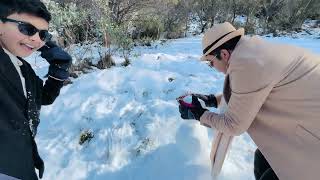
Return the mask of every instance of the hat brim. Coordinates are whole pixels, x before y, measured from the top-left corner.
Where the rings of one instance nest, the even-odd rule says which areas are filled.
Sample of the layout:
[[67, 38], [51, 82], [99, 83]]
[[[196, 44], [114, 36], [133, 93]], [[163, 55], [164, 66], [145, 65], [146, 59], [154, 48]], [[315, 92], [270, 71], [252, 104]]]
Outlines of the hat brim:
[[204, 54], [202, 55], [201, 60], [201, 61], [205, 61], [207, 60], [206, 57], [207, 55], [220, 46], [229, 40], [238, 36], [243, 36], [244, 34], [244, 30], [243, 28], [239, 28], [239, 29], [229, 34], [223, 38], [219, 41], [213, 46]]

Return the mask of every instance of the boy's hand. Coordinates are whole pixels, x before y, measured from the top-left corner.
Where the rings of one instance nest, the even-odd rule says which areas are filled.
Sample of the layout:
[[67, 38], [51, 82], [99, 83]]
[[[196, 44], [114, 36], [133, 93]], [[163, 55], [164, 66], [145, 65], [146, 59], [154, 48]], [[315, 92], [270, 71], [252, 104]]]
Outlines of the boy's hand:
[[40, 51], [41, 53], [41, 57], [42, 57], [47, 60], [49, 64], [56, 63], [70, 62], [72, 60], [71, 56], [60, 47], [54, 42], [53, 41], [49, 41], [42, 47], [37, 51]]
[[47, 60], [48, 63], [50, 64], [48, 74], [51, 77], [57, 80], [63, 81], [69, 78], [69, 69], [71, 65], [72, 61], [72, 57], [60, 47], [56, 45], [53, 41], [48, 41], [43, 47], [37, 50], [41, 52], [41, 57], [42, 57]]
[[38, 169], [39, 173], [39, 178], [41, 179], [43, 177], [44, 169], [45, 169], [44, 164], [41, 158], [42, 163], [36, 164], [35, 168]]
[[45, 170], [45, 166], [43, 161], [39, 155], [37, 148], [37, 146], [33, 138], [32, 143], [33, 156], [34, 166], [37, 170], [38, 168], [39, 174], [39, 175], [40, 180], [43, 176], [44, 170]]

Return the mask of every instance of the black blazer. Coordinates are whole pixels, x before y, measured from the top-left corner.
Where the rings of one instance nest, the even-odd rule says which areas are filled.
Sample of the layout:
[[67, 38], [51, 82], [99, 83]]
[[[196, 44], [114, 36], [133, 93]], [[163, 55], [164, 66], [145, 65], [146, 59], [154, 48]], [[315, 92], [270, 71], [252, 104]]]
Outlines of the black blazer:
[[23, 59], [19, 58], [23, 63], [23, 68], [24, 72], [23, 75], [26, 81], [26, 89], [28, 93], [32, 94], [32, 99], [27, 99], [24, 95], [20, 77], [9, 57], [0, 46], [0, 173], [24, 180], [31, 180], [38, 179], [34, 168], [36, 163], [41, 163], [41, 159], [38, 153], [36, 145], [31, 133], [29, 125], [29, 121], [28, 110], [30, 113], [30, 102], [32, 102], [34, 111], [39, 114], [41, 105], [48, 105], [53, 103], [53, 102], [59, 94], [60, 90], [64, 83], [50, 78], [47, 79], [44, 85], [42, 80], [37, 76], [29, 64]]

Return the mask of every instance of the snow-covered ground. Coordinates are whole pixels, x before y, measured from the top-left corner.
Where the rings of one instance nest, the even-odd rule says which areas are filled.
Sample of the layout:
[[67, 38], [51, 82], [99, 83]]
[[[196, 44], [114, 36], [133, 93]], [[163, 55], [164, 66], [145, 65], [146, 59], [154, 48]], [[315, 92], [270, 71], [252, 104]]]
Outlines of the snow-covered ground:
[[[115, 67], [104, 70], [97, 70], [73, 80], [73, 84], [64, 87], [54, 104], [43, 108], [41, 112], [41, 121], [37, 138], [39, 150], [45, 162], [46, 168], [43, 180], [78, 180], [82, 179], [93, 180], [199, 180], [210, 179], [210, 162], [209, 158], [212, 136], [212, 130], [202, 126], [194, 120], [186, 121], [182, 120], [178, 111], [178, 105], [175, 98], [189, 91], [206, 94], [221, 92], [224, 78], [222, 74], [218, 73], [199, 60], [201, 52], [201, 36], [169, 41], [162, 45], [157, 44], [147, 48], [140, 47], [135, 49], [131, 65], [127, 67]], [[221, 180], [253, 180], [253, 154], [256, 147], [248, 135], [245, 134], [235, 138], [222, 170]], [[305, 38], [301, 37], [297, 39], [289, 38], [265, 38], [269, 40], [282, 43], [289, 43], [310, 49], [316, 53], [320, 53], [320, 39]], [[33, 57], [29, 59], [38, 73], [41, 77], [46, 73], [47, 65], [42, 59]], [[92, 133], [93, 137], [91, 141], [79, 144], [80, 135], [86, 131]]]

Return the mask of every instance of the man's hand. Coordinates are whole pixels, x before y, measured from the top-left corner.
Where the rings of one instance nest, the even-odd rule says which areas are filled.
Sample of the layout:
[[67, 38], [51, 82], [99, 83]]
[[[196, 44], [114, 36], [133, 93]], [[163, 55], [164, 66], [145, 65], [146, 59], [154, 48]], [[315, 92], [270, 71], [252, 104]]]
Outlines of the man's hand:
[[218, 105], [217, 100], [217, 99], [214, 94], [206, 95], [198, 94], [194, 94], [192, 95], [204, 101], [206, 106], [209, 107], [213, 107], [217, 108]]
[[192, 106], [185, 106], [182, 102], [181, 104], [181, 100], [179, 101], [180, 105], [179, 106], [179, 111], [181, 115], [181, 118], [186, 119], [195, 119], [199, 121], [201, 116], [202, 116], [205, 111], [207, 111], [207, 109], [204, 109], [201, 105], [199, 101], [196, 96], [192, 95]]
[[68, 79], [69, 75], [69, 69], [71, 65], [72, 61], [72, 57], [60, 47], [59, 47], [52, 41], [48, 41], [43, 47], [37, 50], [41, 52], [41, 57], [42, 57], [47, 60], [47, 61], [50, 65], [49, 68], [48, 75], [54, 79], [62, 81]]

